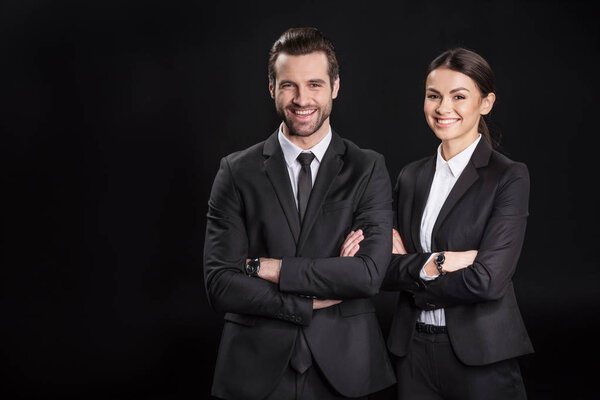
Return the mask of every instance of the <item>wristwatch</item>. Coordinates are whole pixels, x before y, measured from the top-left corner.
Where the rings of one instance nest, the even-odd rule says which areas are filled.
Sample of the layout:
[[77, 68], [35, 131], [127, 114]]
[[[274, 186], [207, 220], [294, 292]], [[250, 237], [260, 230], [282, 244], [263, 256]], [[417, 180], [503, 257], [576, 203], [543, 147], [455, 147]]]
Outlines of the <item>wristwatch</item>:
[[435, 264], [440, 276], [442, 276], [446, 274], [445, 270], [444, 272], [442, 266], [442, 265], [445, 261], [445, 256], [444, 252], [441, 252], [435, 257], [434, 262]]
[[254, 258], [256, 259], [250, 259], [246, 265], [245, 268], [246, 275], [251, 276], [249, 277], [254, 277], [258, 276], [259, 271], [260, 267], [260, 262], [259, 258]]

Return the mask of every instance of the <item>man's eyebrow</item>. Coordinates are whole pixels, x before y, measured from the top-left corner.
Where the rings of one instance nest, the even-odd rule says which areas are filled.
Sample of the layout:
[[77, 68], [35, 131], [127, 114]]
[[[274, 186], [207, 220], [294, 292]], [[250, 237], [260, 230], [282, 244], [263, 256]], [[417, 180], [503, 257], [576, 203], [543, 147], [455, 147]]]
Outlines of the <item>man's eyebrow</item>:
[[310, 79], [309, 82], [312, 83], [318, 83], [325, 84], [326, 82], [322, 79]]

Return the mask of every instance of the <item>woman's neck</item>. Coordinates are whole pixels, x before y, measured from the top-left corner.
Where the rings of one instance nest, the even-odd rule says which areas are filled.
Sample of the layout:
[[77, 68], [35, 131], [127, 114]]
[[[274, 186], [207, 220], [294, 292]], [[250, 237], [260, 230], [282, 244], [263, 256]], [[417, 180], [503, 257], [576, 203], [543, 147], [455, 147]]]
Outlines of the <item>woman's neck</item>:
[[462, 137], [449, 140], [442, 140], [441, 147], [442, 152], [442, 156], [446, 162], [448, 161], [458, 154], [465, 150], [469, 146], [476, 141], [479, 135], [475, 130], [474, 134]]

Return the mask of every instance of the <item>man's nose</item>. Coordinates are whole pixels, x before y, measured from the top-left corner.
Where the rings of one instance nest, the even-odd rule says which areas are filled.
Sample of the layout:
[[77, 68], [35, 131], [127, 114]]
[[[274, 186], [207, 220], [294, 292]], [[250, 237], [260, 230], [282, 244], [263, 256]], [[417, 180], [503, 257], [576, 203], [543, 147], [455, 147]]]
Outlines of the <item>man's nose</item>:
[[296, 92], [296, 96], [294, 98], [294, 103], [299, 106], [302, 107], [309, 105], [310, 101], [309, 100], [309, 94], [307, 89], [305, 88], [299, 87]]

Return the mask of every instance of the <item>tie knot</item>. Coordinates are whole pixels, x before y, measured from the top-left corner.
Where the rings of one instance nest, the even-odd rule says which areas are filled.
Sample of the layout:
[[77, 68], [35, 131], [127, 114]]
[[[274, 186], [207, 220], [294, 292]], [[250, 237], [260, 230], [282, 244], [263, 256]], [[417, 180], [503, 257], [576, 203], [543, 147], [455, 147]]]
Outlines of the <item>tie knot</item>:
[[305, 153], [300, 153], [297, 158], [297, 159], [302, 166], [302, 167], [306, 167], [310, 165], [315, 156], [312, 152], [309, 152]]

